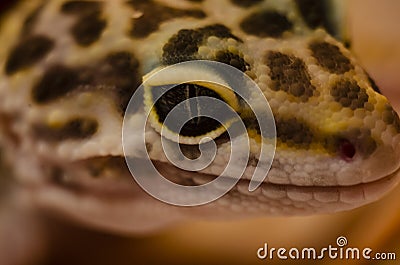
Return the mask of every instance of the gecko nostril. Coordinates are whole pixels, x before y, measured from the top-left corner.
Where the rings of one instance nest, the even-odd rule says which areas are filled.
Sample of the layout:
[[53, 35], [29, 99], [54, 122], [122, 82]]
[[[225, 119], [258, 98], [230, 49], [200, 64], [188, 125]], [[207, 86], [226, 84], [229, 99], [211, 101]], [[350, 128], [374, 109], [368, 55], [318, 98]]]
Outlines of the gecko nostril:
[[348, 140], [346, 139], [344, 139], [340, 141], [339, 150], [341, 156], [344, 160], [349, 161], [354, 157], [356, 153], [356, 149], [354, 145]]

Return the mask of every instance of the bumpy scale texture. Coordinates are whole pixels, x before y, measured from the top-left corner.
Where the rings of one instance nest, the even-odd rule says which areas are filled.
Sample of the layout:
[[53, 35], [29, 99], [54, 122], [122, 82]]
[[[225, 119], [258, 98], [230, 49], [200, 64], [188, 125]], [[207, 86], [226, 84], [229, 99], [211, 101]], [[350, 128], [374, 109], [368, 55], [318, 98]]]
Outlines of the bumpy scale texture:
[[[396, 183], [395, 172], [399, 169], [400, 153], [400, 121], [398, 115], [351, 53], [339, 40], [341, 30], [329, 19], [343, 12], [327, 1], [295, 0], [264, 1], [260, 0], [191, 0], [72, 1], [68, 0], [40, 1], [23, 1], [2, 18], [0, 36], [0, 101], [1, 143], [21, 183], [29, 187], [39, 205], [69, 214], [91, 224], [119, 230], [141, 231], [194, 215], [281, 214], [294, 215], [350, 209], [377, 199]], [[121, 136], [122, 121], [128, 102], [145, 75], [157, 68], [195, 59], [213, 60], [228, 64], [247, 74], [259, 85], [270, 104], [276, 120], [277, 148], [272, 168], [265, 182], [254, 192], [247, 191], [248, 181], [257, 164], [259, 145], [257, 127], [251, 120], [244, 121], [255, 138], [251, 140], [253, 153], [243, 178], [233, 190], [214, 203], [189, 209], [169, 206], [151, 198], [134, 183], [124, 163]], [[204, 183], [221, 173], [229, 157], [229, 140], [223, 135], [217, 139], [218, 151], [215, 161], [201, 172], [185, 172], [170, 165], [162, 151], [158, 134], [149, 126], [146, 136], [148, 150], [155, 165], [168, 178], [180, 184], [195, 185]], [[189, 157], [197, 157], [198, 147], [182, 145], [182, 152]], [[138, 118], [143, 110], [137, 107]], [[169, 108], [161, 101], [158, 106]]]

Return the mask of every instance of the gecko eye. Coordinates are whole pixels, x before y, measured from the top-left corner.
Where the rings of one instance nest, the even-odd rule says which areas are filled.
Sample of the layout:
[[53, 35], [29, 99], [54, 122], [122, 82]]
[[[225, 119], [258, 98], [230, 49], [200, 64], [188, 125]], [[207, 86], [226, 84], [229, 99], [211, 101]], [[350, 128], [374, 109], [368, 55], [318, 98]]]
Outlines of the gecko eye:
[[239, 107], [239, 100], [235, 93], [225, 84], [206, 81], [194, 81], [179, 83], [182, 77], [177, 76], [177, 78], [169, 76], [164, 79], [158, 78], [145, 86], [145, 106], [150, 112], [149, 120], [152, 127], [160, 134], [169, 139], [182, 144], [196, 145], [205, 139], [212, 140], [225, 133], [227, 128], [233, 123], [234, 117], [227, 110], [227, 105], [236, 112]]
[[339, 151], [341, 156], [344, 160], [349, 161], [354, 157], [356, 153], [356, 149], [354, 145], [349, 141], [346, 139], [345, 139], [340, 142]]

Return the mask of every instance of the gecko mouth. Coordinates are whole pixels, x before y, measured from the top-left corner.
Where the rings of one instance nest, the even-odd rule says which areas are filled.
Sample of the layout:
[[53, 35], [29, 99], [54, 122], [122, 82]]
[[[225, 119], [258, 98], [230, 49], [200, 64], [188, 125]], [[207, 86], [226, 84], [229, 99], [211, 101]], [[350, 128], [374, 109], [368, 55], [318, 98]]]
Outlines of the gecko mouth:
[[[227, 193], [234, 193], [238, 196], [249, 198], [259, 201], [263, 199], [280, 201], [284, 204], [301, 203], [307, 202], [314, 207], [319, 207], [323, 208], [327, 205], [341, 203], [347, 205], [352, 205], [352, 208], [377, 200], [393, 188], [400, 181], [400, 168], [396, 171], [378, 180], [349, 186], [299, 186], [288, 184], [275, 184], [267, 182], [262, 183], [256, 191], [252, 192], [248, 192], [249, 180], [241, 179], [233, 189]], [[108, 156], [106, 157], [98, 157], [72, 163], [67, 167], [53, 167], [49, 175], [51, 184], [62, 188], [74, 193], [81, 194], [89, 194], [93, 196], [112, 201], [127, 200], [145, 196], [149, 196], [137, 185], [130, 173], [125, 163], [125, 158], [121, 156]], [[214, 180], [217, 176], [199, 173], [184, 171], [164, 162], [152, 161], [159, 172], [169, 180], [180, 185], [191, 186], [195, 186], [204, 184]]]

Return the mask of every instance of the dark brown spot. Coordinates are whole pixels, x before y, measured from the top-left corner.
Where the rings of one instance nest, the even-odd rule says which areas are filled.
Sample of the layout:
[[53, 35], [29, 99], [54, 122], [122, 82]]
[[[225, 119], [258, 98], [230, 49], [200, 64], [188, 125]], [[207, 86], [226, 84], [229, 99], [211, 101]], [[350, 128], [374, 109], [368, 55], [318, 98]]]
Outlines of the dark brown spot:
[[126, 169], [126, 164], [125, 160], [123, 156], [106, 156], [102, 157], [93, 157], [87, 160], [81, 161], [83, 167], [87, 167], [88, 171], [89, 171], [91, 176], [97, 178], [109, 177], [111, 171], [113, 176], [123, 176]]
[[366, 157], [368, 157], [376, 150], [377, 146], [377, 144], [370, 134], [366, 135], [362, 135], [359, 139], [359, 142], [358, 142], [360, 146], [359, 147], [360, 152]]
[[54, 42], [50, 39], [44, 36], [40, 35], [35, 35], [26, 38], [19, 43], [11, 52], [9, 56], [6, 61], [5, 72], [7, 75], [11, 75], [25, 68], [28, 68], [42, 59], [49, 53], [54, 46]]
[[330, 92], [332, 97], [344, 107], [350, 108], [354, 110], [358, 108], [364, 108], [364, 104], [368, 102], [369, 97], [365, 89], [359, 87], [355, 81], [341, 80], [332, 87]]
[[97, 41], [100, 37], [106, 26], [106, 20], [101, 17], [101, 13], [94, 13], [84, 16], [82, 16], [72, 28], [71, 31], [74, 38], [77, 43], [82, 46], [88, 46], [92, 44]]
[[65, 14], [74, 15], [85, 15], [95, 13], [97, 13], [101, 11], [103, 4], [102, 2], [94, 1], [69, 1], [64, 3], [61, 7], [61, 12]]
[[354, 67], [348, 58], [344, 56], [338, 47], [332, 44], [325, 42], [314, 42], [310, 44], [310, 48], [313, 54], [313, 57], [317, 59], [318, 63], [327, 70], [332, 73], [343, 74], [355, 68]]
[[276, 91], [282, 90], [283, 91], [301, 99], [302, 101], [306, 101], [314, 94], [315, 88], [310, 81], [310, 76], [306, 67], [305, 63], [300, 59], [294, 56], [288, 55], [278, 52], [271, 51], [267, 54], [266, 59], [267, 64], [271, 71], [271, 75], [272, 83], [271, 88]]
[[96, 75], [96, 79], [95, 83], [99, 85], [104, 84], [111, 87], [115, 88], [117, 95], [117, 101], [119, 101], [118, 105], [123, 113], [125, 111], [130, 100], [134, 93], [141, 83], [141, 76], [139, 72], [139, 62], [131, 53], [127, 52], [118, 52], [109, 55], [105, 60], [103, 64], [100, 69], [96, 70], [94, 68], [94, 74]]
[[244, 7], [250, 7], [257, 4], [262, 2], [264, 0], [231, 0], [231, 2], [237, 6]]
[[208, 37], [213, 36], [223, 39], [224, 38], [232, 38], [236, 40], [240, 41], [240, 39], [233, 35], [230, 30], [226, 27], [220, 24], [216, 24], [200, 28], [191, 30], [187, 29], [181, 30], [176, 34], [169, 39], [168, 43], [164, 45], [163, 50], [163, 56], [162, 60], [164, 64], [169, 65], [185, 61], [196, 59], [196, 55], [198, 48]]
[[342, 156], [341, 150], [342, 146], [343, 143], [347, 142], [352, 143], [346, 139], [342, 134], [342, 132], [337, 133], [339, 134], [319, 134], [315, 142], [319, 142], [325, 150], [329, 153], [333, 155], [338, 155], [338, 154]]
[[43, 104], [56, 100], [74, 91], [81, 90], [79, 91], [98, 90], [105, 93], [109, 96], [114, 95], [116, 103], [124, 114], [128, 103], [133, 94], [139, 86], [141, 82], [141, 76], [139, 72], [139, 63], [132, 53], [122, 51], [113, 53], [91, 66], [72, 69], [65, 66], [57, 65], [49, 69], [44, 75], [39, 83], [34, 87], [32, 96], [36, 103]]
[[226, 51], [218, 51], [216, 55], [216, 61], [224, 63], [232, 66], [243, 72], [244, 72], [249, 69], [249, 65], [243, 58], [236, 54]]
[[398, 115], [394, 109], [393, 108], [393, 107], [388, 104], [387, 104], [383, 113], [383, 120], [386, 124], [391, 125], [393, 125], [396, 130], [396, 131], [400, 133], [400, 119]]
[[298, 146], [307, 147], [312, 143], [314, 137], [313, 133], [309, 127], [303, 122], [299, 121], [295, 118], [288, 119], [276, 119], [276, 126], [277, 138], [281, 141], [291, 146], [298, 145]]
[[203, 36], [207, 38], [211, 36], [214, 36], [222, 39], [227, 38], [231, 38], [236, 40], [242, 42], [238, 37], [232, 34], [230, 29], [225, 26], [221, 24], [214, 24], [201, 28], [198, 29], [198, 30]]
[[48, 141], [61, 141], [73, 139], [84, 139], [89, 137], [93, 135], [97, 132], [98, 126], [97, 121], [90, 118], [76, 118], [69, 121], [60, 127], [52, 128], [46, 125], [41, 124], [37, 124], [33, 126], [34, 133], [37, 138], [42, 139]]
[[334, 27], [330, 20], [331, 15], [331, 11], [329, 8], [329, 3], [325, 0], [296, 0], [299, 10], [304, 20], [309, 27], [313, 29], [320, 27], [324, 28], [333, 35], [337, 35], [336, 34]]
[[140, 0], [131, 0], [126, 3], [131, 5], [135, 10], [136, 12], [140, 12], [141, 16], [132, 19], [132, 23], [131, 36], [137, 38], [142, 38], [146, 37], [157, 30], [162, 23], [167, 21], [181, 17], [203, 18], [207, 16], [202, 10], [196, 9], [178, 9], [170, 7], [157, 3], [151, 0], [146, 1]]
[[99, 2], [81, 1], [70, 1], [63, 4], [61, 8], [61, 12], [65, 14], [78, 16], [77, 22], [71, 27], [71, 32], [75, 40], [79, 45], [84, 46], [88, 46], [94, 43], [100, 38], [102, 33], [106, 26], [106, 21], [102, 17], [102, 13], [103, 3]]
[[383, 113], [383, 120], [386, 124], [390, 124], [389, 125], [393, 123], [395, 119], [395, 114], [396, 114], [392, 107], [390, 105], [386, 105], [385, 111]]
[[73, 90], [76, 89], [79, 84], [79, 70], [72, 69], [60, 65], [56, 65], [51, 68], [46, 72], [42, 78], [34, 87], [32, 92], [32, 96], [35, 102], [42, 104], [48, 103], [61, 97]]
[[180, 30], [177, 34], [173, 36], [163, 48], [163, 63], [167, 65], [171, 65], [180, 62], [192, 60], [196, 58], [196, 54], [198, 50], [198, 47], [202, 41], [204, 36], [200, 32], [196, 30]]
[[272, 11], [267, 10], [263, 11], [258, 11], [250, 15], [242, 21], [240, 25], [243, 31], [251, 35], [262, 37], [281, 37], [284, 32], [292, 29], [293, 25], [288, 19], [287, 17], [282, 14]]

